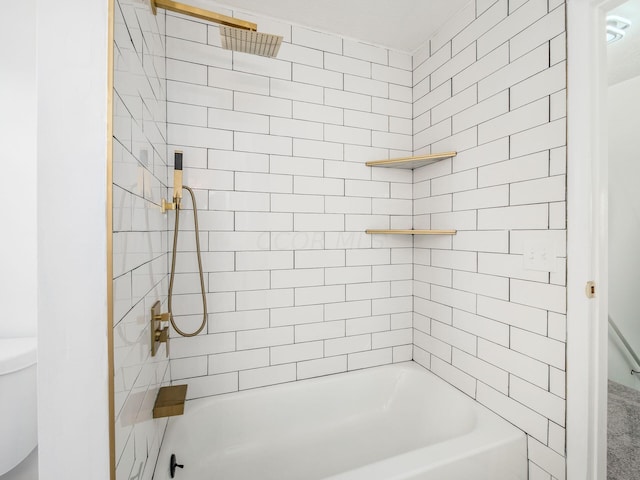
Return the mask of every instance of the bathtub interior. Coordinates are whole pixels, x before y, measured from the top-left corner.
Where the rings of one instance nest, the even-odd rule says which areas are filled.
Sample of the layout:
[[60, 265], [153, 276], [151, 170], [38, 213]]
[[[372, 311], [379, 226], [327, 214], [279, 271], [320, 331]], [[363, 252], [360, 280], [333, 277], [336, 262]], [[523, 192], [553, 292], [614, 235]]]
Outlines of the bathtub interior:
[[172, 452], [187, 466], [175, 476], [183, 480], [210, 478], [223, 478], [227, 480], [254, 479], [323, 479], [430, 446], [444, 444], [449, 440], [470, 435], [482, 417], [476, 409], [468, 407], [470, 400], [448, 385], [428, 376], [416, 363], [410, 362], [405, 364], [337, 375], [186, 402], [185, 418], [171, 418], [154, 479], [164, 480], [165, 463]]

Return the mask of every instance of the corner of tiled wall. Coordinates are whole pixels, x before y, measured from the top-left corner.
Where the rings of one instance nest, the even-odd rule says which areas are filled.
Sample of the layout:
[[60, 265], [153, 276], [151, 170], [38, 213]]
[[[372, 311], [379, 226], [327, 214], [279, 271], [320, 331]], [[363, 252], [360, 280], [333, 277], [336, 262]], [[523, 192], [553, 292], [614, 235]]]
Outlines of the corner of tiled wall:
[[[565, 5], [563, 0], [479, 0], [471, 2], [414, 55], [413, 87], [414, 109], [413, 129], [415, 154], [455, 150], [458, 156], [414, 170], [414, 227], [459, 230], [454, 237], [415, 238], [414, 248], [414, 360], [525, 431], [528, 437], [529, 479], [536, 480], [565, 479], [566, 221], [566, 90]], [[553, 266], [524, 264], [526, 259], [542, 252], [552, 259]]]
[[130, 0], [115, 1], [114, 31], [113, 210], [114, 372], [115, 396], [116, 476], [117, 480], [133, 478], [148, 480], [152, 477], [167, 419], [152, 419], [152, 410], [159, 387], [170, 382], [169, 362], [163, 347], [154, 358], [150, 353], [150, 307], [157, 300], [166, 301], [167, 283], [167, 216], [160, 212], [160, 199], [167, 196], [168, 173], [166, 147], [165, 16], [162, 12], [153, 17], [148, 4]]

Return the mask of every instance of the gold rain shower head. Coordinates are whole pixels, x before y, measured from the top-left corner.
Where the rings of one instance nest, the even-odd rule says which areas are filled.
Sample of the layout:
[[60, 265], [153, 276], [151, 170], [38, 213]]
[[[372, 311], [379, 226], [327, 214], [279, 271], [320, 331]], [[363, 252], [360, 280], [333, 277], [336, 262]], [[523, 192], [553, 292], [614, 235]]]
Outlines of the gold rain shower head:
[[216, 13], [170, 0], [150, 0], [153, 13], [157, 14], [157, 7], [220, 24], [220, 34], [223, 49], [258, 55], [272, 58], [277, 56], [282, 40], [281, 36], [257, 32], [257, 24]]

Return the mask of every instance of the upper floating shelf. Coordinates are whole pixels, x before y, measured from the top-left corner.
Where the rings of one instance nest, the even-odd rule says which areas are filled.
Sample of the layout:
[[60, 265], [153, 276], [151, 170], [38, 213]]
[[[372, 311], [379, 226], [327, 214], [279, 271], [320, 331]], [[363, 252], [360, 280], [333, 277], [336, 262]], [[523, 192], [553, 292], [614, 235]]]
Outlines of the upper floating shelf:
[[377, 167], [386, 167], [399, 168], [412, 169], [424, 166], [438, 161], [456, 156], [457, 152], [453, 151], [451, 152], [446, 152], [442, 153], [408, 157], [399, 158], [393, 159], [372, 161], [366, 162], [366, 166]]
[[367, 229], [364, 233], [371, 234], [387, 234], [420, 235], [454, 235], [458, 232], [455, 230], [428, 230], [400, 229]]

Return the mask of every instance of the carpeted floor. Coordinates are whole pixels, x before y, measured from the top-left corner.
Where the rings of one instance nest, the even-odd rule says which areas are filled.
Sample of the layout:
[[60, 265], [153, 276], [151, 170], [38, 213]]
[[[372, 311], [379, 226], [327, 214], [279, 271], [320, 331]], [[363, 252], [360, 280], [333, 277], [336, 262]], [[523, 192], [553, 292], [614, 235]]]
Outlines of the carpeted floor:
[[607, 461], [608, 467], [607, 480], [640, 480], [640, 392], [612, 381], [608, 381], [608, 448]]

